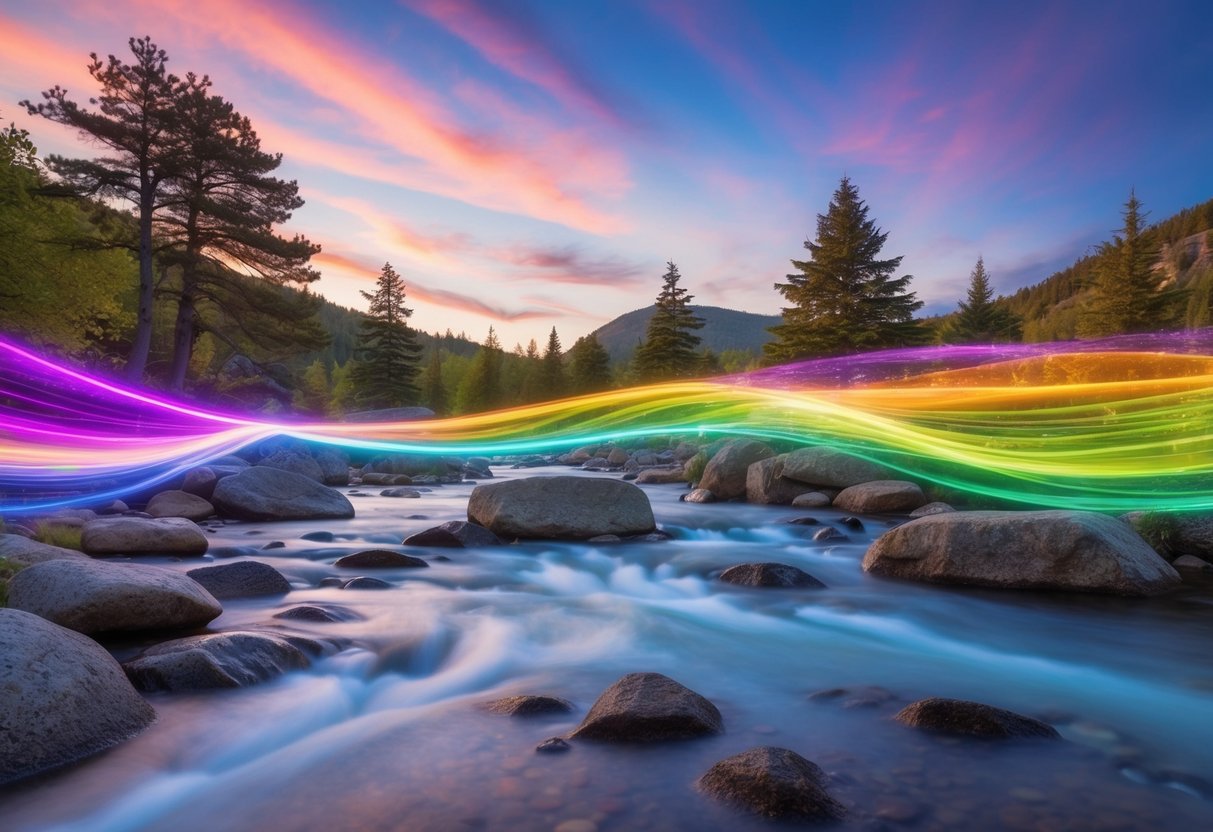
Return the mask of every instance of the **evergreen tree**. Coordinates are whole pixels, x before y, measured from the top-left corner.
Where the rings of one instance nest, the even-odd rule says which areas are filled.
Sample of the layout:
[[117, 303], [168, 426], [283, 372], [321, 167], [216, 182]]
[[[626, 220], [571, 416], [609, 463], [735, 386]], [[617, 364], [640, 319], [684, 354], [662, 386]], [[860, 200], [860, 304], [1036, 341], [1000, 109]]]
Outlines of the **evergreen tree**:
[[912, 276], [892, 277], [903, 258], [877, 259], [887, 237], [868, 216], [868, 208], [847, 176], [843, 176], [825, 214], [817, 216], [817, 240], [803, 243], [812, 256], [806, 261], [791, 261], [799, 273], [787, 275], [787, 283], [775, 283], [775, 287], [791, 305], [783, 309], [783, 322], [770, 329], [776, 339], [763, 347], [767, 359], [774, 362], [843, 354], [855, 351], [921, 343], [926, 336], [912, 316], [922, 305], [907, 288]]
[[970, 276], [967, 300], [959, 303], [958, 313], [942, 330], [940, 340], [945, 343], [959, 344], [972, 343], [987, 343], [1015, 341], [1021, 337], [1021, 322], [1018, 316], [996, 302], [983, 260], [980, 256]]
[[550, 400], [558, 398], [564, 395], [566, 390], [566, 378], [561, 344], [555, 326], [551, 330], [546, 348], [542, 358], [541, 371], [541, 382], [542, 400]]
[[151, 347], [154, 294], [153, 253], [153, 219], [164, 178], [171, 171], [178, 148], [173, 146], [171, 128], [177, 102], [190, 86], [166, 71], [167, 55], [148, 38], [130, 39], [129, 46], [136, 59], [127, 65], [111, 54], [105, 63], [93, 52], [87, 69], [102, 89], [94, 102], [98, 111], [87, 110], [68, 98], [66, 89], [56, 86], [42, 93], [43, 103], [20, 102], [30, 112], [77, 130], [83, 137], [106, 148], [114, 155], [94, 160], [69, 159], [57, 156], [48, 157], [47, 164], [77, 194], [127, 200], [136, 204], [138, 220], [137, 251], [139, 271], [139, 289], [135, 339], [126, 366], [128, 380], [141, 382]]
[[355, 390], [351, 377], [357, 365], [356, 361], [352, 359], [343, 365], [335, 366], [331, 373], [331, 391], [327, 409], [328, 415], [332, 417], [340, 417], [354, 408], [355, 396]]
[[356, 391], [355, 398], [359, 406], [372, 409], [404, 406], [416, 403], [418, 395], [414, 382], [417, 376], [420, 349], [414, 331], [406, 324], [413, 311], [405, 306], [405, 283], [387, 262], [381, 272], [375, 292], [360, 292], [369, 302], [369, 310], [362, 323], [358, 364], [351, 373], [351, 380]]
[[598, 392], [608, 389], [612, 382], [609, 364], [609, 354], [593, 334], [577, 339], [570, 351], [571, 367], [571, 386], [574, 393], [581, 394]]
[[446, 389], [443, 381], [441, 352], [436, 345], [431, 352], [429, 361], [422, 377], [422, 402], [438, 415], [445, 415], [448, 408]]
[[320, 359], [316, 359], [308, 366], [303, 375], [298, 388], [294, 391], [293, 402], [295, 408], [317, 415], [325, 415], [328, 409], [331, 385], [326, 367]]
[[[531, 338], [524, 352], [520, 347], [516, 351], [516, 360], [514, 369], [517, 375], [512, 389], [517, 391], [516, 400], [520, 403], [530, 403], [542, 400], [545, 394], [543, 387], [543, 369], [542, 358], [536, 340]], [[505, 384], [509, 388], [510, 381]]]
[[457, 404], [459, 412], [465, 413], [479, 412], [493, 409], [500, 404], [502, 395], [501, 391], [503, 352], [494, 328], [490, 326], [487, 338], [473, 359], [467, 374], [460, 385]]
[[636, 351], [633, 361], [635, 376], [642, 381], [654, 381], [695, 376], [699, 367], [697, 349], [701, 341], [692, 331], [702, 328], [705, 323], [690, 310], [691, 295], [678, 286], [680, 275], [676, 265], [670, 260], [663, 278], [663, 287], [656, 299], [654, 312], [648, 323], [645, 339]]
[[1144, 332], [1173, 325], [1185, 293], [1174, 288], [1162, 289], [1164, 275], [1154, 269], [1158, 254], [1157, 247], [1144, 228], [1145, 215], [1141, 210], [1141, 203], [1132, 190], [1123, 210], [1123, 231], [1101, 247], [1090, 294], [1081, 310], [1078, 325], [1079, 336], [1098, 337], [1117, 334]]

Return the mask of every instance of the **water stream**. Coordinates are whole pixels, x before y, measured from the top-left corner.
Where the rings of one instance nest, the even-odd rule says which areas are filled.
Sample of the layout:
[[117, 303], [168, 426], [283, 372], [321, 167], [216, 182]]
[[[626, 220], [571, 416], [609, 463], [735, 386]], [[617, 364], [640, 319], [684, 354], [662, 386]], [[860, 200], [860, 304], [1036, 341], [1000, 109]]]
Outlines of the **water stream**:
[[[74, 768], [0, 792], [0, 824], [4, 829], [115, 832], [126, 830], [550, 830], [573, 819], [603, 830], [770, 829], [769, 825], [698, 795], [692, 784], [715, 761], [757, 744], [790, 747], [831, 772], [833, 793], [850, 809], [846, 829], [1213, 829], [1213, 591], [1203, 586], [1150, 602], [1085, 596], [944, 589], [869, 578], [859, 569], [864, 550], [887, 522], [870, 517], [861, 532], [841, 525], [838, 512], [731, 504], [680, 504], [677, 486], [645, 486], [660, 524], [676, 538], [662, 543], [603, 545], [535, 542], [482, 550], [419, 550], [431, 568], [374, 572], [393, 585], [388, 591], [319, 588], [320, 579], [342, 572], [331, 565], [342, 554], [389, 544], [442, 521], [465, 518], [470, 484], [436, 488], [414, 500], [355, 495], [356, 520], [225, 525], [211, 535], [215, 563], [248, 556], [279, 568], [296, 589], [286, 597], [229, 601], [211, 629], [273, 629], [335, 642], [330, 655], [275, 682], [231, 692], [151, 697], [160, 717], [141, 737]], [[579, 742], [565, 755], [535, 754], [537, 742], [572, 730], [601, 691], [625, 672], [662, 671], [711, 699], [724, 715], [726, 734], [712, 739], [647, 747], [618, 747]], [[926, 695], [968, 698], [1047, 718], [1067, 742], [1003, 744], [954, 741], [923, 735], [890, 720], [900, 707]], [[799, 566], [827, 584], [824, 590], [751, 590], [722, 585], [711, 576], [731, 564], [773, 560]], [[517, 692], [551, 694], [576, 703], [573, 715], [525, 720], [487, 714], [480, 703]], [[305, 603], [343, 607], [361, 619], [319, 624], [273, 619], [273, 613]], [[815, 527], [782, 522], [805, 515], [836, 526], [848, 539], [814, 542]], [[331, 544], [301, 539], [316, 530], [335, 533]], [[569, 472], [497, 469], [503, 477]], [[114, 644], [118, 656], [130, 655], [136, 646]], [[809, 698], [835, 687], [851, 693]]]

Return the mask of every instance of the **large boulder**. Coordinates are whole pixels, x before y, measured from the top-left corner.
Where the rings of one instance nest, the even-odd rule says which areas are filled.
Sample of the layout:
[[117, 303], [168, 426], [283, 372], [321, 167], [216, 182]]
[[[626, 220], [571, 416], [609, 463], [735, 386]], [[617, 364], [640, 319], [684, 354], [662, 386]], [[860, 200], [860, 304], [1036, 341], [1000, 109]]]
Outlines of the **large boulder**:
[[288, 594], [291, 590], [289, 582], [280, 572], [267, 564], [256, 561], [242, 561], [190, 570], [187, 575], [202, 586], [216, 598], [220, 600]]
[[1179, 575], [1128, 525], [1109, 516], [1086, 512], [1055, 510], [1018, 512], [986, 511], [945, 513], [919, 518], [886, 532], [871, 545], [863, 561], [863, 570], [876, 575], [935, 583], [1026, 589], [1081, 591], [1136, 596], [1159, 594], [1180, 585]]
[[93, 640], [32, 614], [14, 609], [0, 609], [0, 786], [93, 755], [135, 736], [152, 722], [156, 714], [150, 705], [135, 691], [112, 656]]
[[279, 450], [258, 461], [256, 465], [292, 472], [306, 477], [316, 482], [324, 482], [324, 471], [316, 460], [308, 454], [296, 451], [286, 450]]
[[826, 788], [828, 777], [820, 767], [791, 750], [774, 747], [755, 747], [717, 763], [696, 782], [698, 789], [711, 797], [766, 817], [802, 821], [827, 821], [841, 819], [846, 813], [845, 807], [831, 796]]
[[747, 502], [761, 504], [776, 504], [785, 505], [790, 504], [799, 496], [813, 491], [812, 487], [800, 482], [783, 477], [783, 468], [786, 454], [762, 459], [750, 465], [746, 472], [745, 493]]
[[866, 459], [826, 446], [817, 446], [795, 450], [786, 455], [782, 475], [783, 477], [808, 484], [844, 488], [871, 481], [891, 479], [894, 475], [890, 469]]
[[81, 547], [88, 555], [99, 556], [152, 554], [194, 556], [205, 554], [209, 543], [203, 532], [193, 521], [178, 517], [147, 518], [118, 516], [98, 518], [85, 524], [81, 534]]
[[0, 558], [21, 567], [29, 566], [49, 560], [68, 559], [88, 559], [86, 555], [78, 551], [44, 544], [16, 534], [0, 534]]
[[222, 608], [217, 600], [199, 584], [185, 575], [162, 567], [91, 560], [62, 559], [48, 561], [28, 567], [13, 577], [8, 586], [8, 603], [11, 608], [26, 611], [85, 634], [194, 628], [202, 626], [221, 614]]
[[465, 521], [449, 521], [439, 525], [414, 534], [404, 539], [403, 545], [430, 547], [465, 548], [502, 545], [503, 541], [492, 532], [482, 526]]
[[343, 494], [303, 475], [266, 466], [254, 466], [235, 475], [221, 479], [215, 487], [212, 501], [221, 514], [239, 519], [256, 521], [337, 518], [352, 518], [355, 512], [352, 504]]
[[556, 476], [519, 479], [479, 485], [472, 491], [468, 506], [468, 519], [505, 538], [585, 539], [604, 534], [625, 535], [643, 534], [656, 528], [650, 503], [644, 492], [633, 484], [613, 479], [575, 476]]
[[322, 476], [321, 482], [327, 485], [343, 486], [348, 485], [350, 480], [349, 463], [349, 457], [343, 452], [329, 448], [316, 451], [314, 458], [321, 471]]
[[718, 499], [727, 500], [745, 496], [747, 489], [747, 471], [753, 463], [774, 456], [774, 452], [765, 444], [754, 440], [744, 439], [736, 439], [725, 443], [708, 462], [698, 483], [698, 487], [710, 490]]
[[912, 703], [901, 710], [893, 719], [907, 726], [945, 734], [993, 739], [1034, 738], [1058, 739], [1059, 735], [1056, 730], [1044, 722], [1006, 710], [975, 702], [942, 698], [929, 698]]
[[772, 562], [740, 564], [726, 569], [719, 577], [719, 581], [739, 586], [773, 588], [820, 588], [826, 585], [803, 570], [790, 565]]
[[291, 670], [304, 669], [310, 665], [310, 658], [288, 639], [274, 635], [248, 632], [233, 632], [188, 637], [159, 644], [123, 666], [130, 679], [142, 691], [188, 691], [242, 687], [268, 680]]
[[171, 490], [155, 494], [147, 504], [146, 512], [156, 518], [173, 517], [186, 519], [192, 521], [200, 521], [212, 516], [215, 512], [211, 503], [202, 497], [184, 490]]
[[909, 481], [887, 480], [879, 480], [848, 487], [839, 493], [833, 502], [833, 506], [844, 511], [862, 514], [901, 513], [908, 513], [926, 504], [926, 497], [918, 485]]
[[629, 743], [643, 743], [683, 739], [719, 734], [723, 732], [723, 720], [717, 708], [706, 698], [664, 675], [650, 672], [628, 674], [613, 684], [602, 693], [577, 729], [571, 734], [572, 738]]

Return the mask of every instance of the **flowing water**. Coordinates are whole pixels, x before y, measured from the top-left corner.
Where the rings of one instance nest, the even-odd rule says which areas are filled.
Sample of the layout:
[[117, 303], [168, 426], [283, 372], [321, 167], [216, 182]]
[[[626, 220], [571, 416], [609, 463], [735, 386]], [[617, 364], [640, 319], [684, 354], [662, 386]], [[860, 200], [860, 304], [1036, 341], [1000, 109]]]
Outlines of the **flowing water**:
[[[729, 504], [680, 504], [677, 486], [645, 486], [660, 524], [675, 537], [671, 542], [611, 545], [537, 542], [480, 550], [421, 550], [431, 568], [374, 572], [393, 585], [388, 591], [318, 587], [324, 576], [357, 574], [331, 566], [339, 555], [390, 543], [442, 521], [464, 518], [471, 484], [437, 488], [414, 500], [355, 495], [356, 520], [226, 525], [211, 535], [215, 561], [252, 557], [280, 569], [296, 589], [284, 598], [229, 601], [211, 629], [270, 629], [334, 641], [336, 648], [311, 668], [241, 691], [151, 697], [160, 719], [140, 737], [80, 766], [0, 792], [0, 828], [15, 830], [170, 830], [551, 830], [768, 829], [772, 826], [698, 795], [693, 783], [715, 761], [758, 744], [788, 747], [817, 762], [831, 774], [831, 790], [850, 810], [843, 829], [1213, 829], [1213, 592], [1206, 586], [1153, 601], [936, 588], [870, 578], [859, 569], [864, 550], [887, 522], [867, 518], [862, 532], [845, 527], [838, 512]], [[710, 739], [633, 748], [577, 742], [565, 754], [536, 754], [536, 743], [572, 730], [600, 692], [624, 673], [651, 670], [667, 674], [714, 701], [723, 714], [727, 733]], [[1049, 719], [1066, 742], [985, 743], [942, 739], [899, 726], [890, 718], [904, 704], [929, 695], [972, 699]], [[753, 560], [799, 565], [829, 586], [818, 590], [757, 590], [724, 586], [711, 577], [726, 566]], [[526, 720], [492, 715], [480, 704], [519, 692], [558, 695], [577, 705], [574, 714]], [[359, 614], [359, 621], [315, 624], [273, 619], [273, 613], [302, 603], [338, 606]], [[813, 542], [815, 527], [780, 522], [805, 515], [836, 526], [848, 539]], [[504, 476], [569, 473], [566, 469], [499, 471]], [[335, 533], [331, 544], [301, 539], [315, 530]], [[852, 692], [809, 698], [834, 687]], [[110, 645], [123, 658], [134, 645]]]

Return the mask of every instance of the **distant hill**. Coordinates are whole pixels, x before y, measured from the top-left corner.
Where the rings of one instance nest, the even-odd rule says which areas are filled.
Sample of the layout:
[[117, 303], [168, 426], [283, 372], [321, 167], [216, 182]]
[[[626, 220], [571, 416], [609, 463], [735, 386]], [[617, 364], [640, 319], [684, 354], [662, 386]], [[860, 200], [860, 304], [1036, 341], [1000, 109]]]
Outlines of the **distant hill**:
[[[691, 310], [705, 321], [704, 327], [696, 332], [703, 346], [717, 353], [727, 350], [744, 350], [759, 354], [763, 345], [773, 339], [767, 328], [782, 322], [779, 315], [762, 315], [718, 307], [692, 305]], [[595, 330], [594, 334], [610, 356], [612, 362], [623, 362], [629, 359], [639, 343], [644, 339], [649, 321], [655, 308], [651, 305], [620, 316]]]

